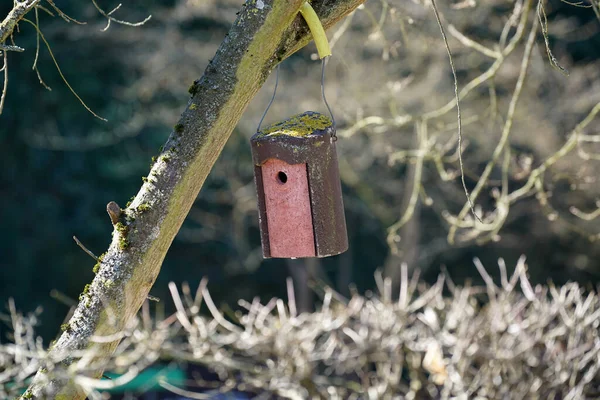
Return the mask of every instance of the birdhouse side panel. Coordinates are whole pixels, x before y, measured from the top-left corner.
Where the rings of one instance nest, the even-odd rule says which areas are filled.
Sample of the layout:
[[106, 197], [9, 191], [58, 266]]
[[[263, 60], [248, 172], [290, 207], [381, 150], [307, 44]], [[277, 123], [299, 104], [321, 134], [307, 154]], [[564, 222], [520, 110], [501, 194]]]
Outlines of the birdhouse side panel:
[[263, 183], [262, 180], [262, 170], [260, 165], [255, 165], [254, 170], [254, 175], [257, 194], [259, 225], [261, 236], [261, 241], [263, 253], [263, 258], [271, 258], [270, 252], [269, 239], [268, 228], [265, 203]]
[[311, 257], [316, 256], [315, 242], [307, 168], [307, 164], [295, 164], [291, 165], [281, 160], [275, 159], [269, 159], [261, 167], [261, 173], [268, 230], [270, 257], [292, 258]]
[[339, 254], [348, 250], [348, 241], [341, 185], [336, 154], [335, 143], [331, 142], [326, 146], [321, 146], [312, 161], [308, 163], [308, 173], [314, 229], [317, 257], [325, 257]]

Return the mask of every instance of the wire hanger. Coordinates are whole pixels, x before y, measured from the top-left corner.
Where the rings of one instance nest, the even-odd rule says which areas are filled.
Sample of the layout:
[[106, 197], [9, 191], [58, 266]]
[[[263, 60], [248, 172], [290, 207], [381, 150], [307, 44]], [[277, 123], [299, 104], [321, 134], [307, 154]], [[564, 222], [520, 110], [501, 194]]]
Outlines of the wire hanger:
[[[333, 129], [332, 138], [337, 141], [336, 130], [336, 122], [331, 108], [326, 98], [325, 91], [325, 70], [328, 57], [330, 57], [332, 53], [323, 27], [316, 13], [312, 7], [308, 2], [304, 2], [299, 11], [306, 21], [315, 42], [319, 56], [322, 61], [321, 84], [321, 92], [322, 98], [331, 117]], [[279, 80], [279, 63], [276, 68], [276, 79], [273, 94], [260, 120], [257, 128], [257, 132], [260, 131], [263, 121], [275, 99]]]

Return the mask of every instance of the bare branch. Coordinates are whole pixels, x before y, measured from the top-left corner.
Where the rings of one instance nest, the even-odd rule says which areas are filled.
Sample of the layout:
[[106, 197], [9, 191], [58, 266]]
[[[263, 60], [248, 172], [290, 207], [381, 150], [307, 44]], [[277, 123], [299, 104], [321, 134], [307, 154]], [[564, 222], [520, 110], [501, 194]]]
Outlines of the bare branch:
[[77, 98], [87, 111], [97, 118], [103, 121], [107, 121], [105, 118], [101, 117], [91, 110], [79, 95], [75, 91], [70, 84], [69, 84], [61, 70], [48, 42], [43, 34], [37, 25], [31, 21], [23, 17], [23, 21], [24, 21], [32, 25], [36, 30], [38, 34], [42, 39], [46, 46], [53, 61], [58, 72], [66, 86], [67, 86], [73, 95]]
[[95, 260], [98, 261], [99, 261], [98, 257], [96, 256], [88, 249], [82, 244], [76, 236], [73, 236], [73, 238], [78, 246], [91, 257]]
[[[529, 65], [529, 62], [538, 27], [538, 22], [537, 18], [534, 22], [529, 35], [521, 65], [519, 76], [510, 102], [506, 120], [500, 141], [494, 150], [491, 160], [488, 163], [471, 195], [471, 200], [475, 201], [477, 197], [485, 185], [498, 159], [506, 147], [512, 126], [517, 103], [519, 99], [523, 86]], [[448, 240], [451, 244], [454, 242], [457, 226], [456, 224], [452, 224], [448, 236]], [[462, 209], [458, 215], [457, 219], [462, 220], [470, 209], [469, 204], [467, 204]]]
[[102, 15], [107, 18], [107, 24], [103, 31], [106, 31], [110, 26], [111, 21], [114, 21], [116, 23], [128, 26], [137, 27], [143, 25], [151, 19], [151, 14], [143, 20], [139, 22], [134, 23], [122, 20], [117, 19], [111, 16], [118, 10], [119, 10], [122, 4], [118, 4], [114, 9], [107, 13], [97, 4], [96, 0], [92, 0], [93, 5], [98, 11]]
[[475, 211], [473, 204], [474, 200], [472, 200], [466, 185], [462, 154], [462, 126], [460, 104], [459, 98], [458, 81], [452, 55], [441, 19], [436, 5], [435, 0], [431, 0], [432, 7], [439, 27], [449, 59], [454, 81], [454, 90], [456, 102], [458, 127], [458, 153], [459, 167], [461, 176], [461, 180], [464, 192], [472, 214], [478, 221], [482, 222], [480, 218]]
[[3, 65], [1, 69], [0, 68], [0, 72], [4, 71], [3, 87], [2, 91], [0, 95], [0, 113], [1, 115], [4, 107], [4, 106], [8, 85], [8, 61], [7, 52], [5, 49], [2, 53], [3, 57]]
[[[89, 338], [110, 336], [124, 329], [142, 305], [159, 272], [165, 254], [218, 156], [249, 102], [259, 90], [270, 72], [278, 63], [308, 42], [310, 38], [309, 31], [301, 17], [296, 15], [303, 0], [272, 0], [259, 3], [249, 2], [245, 4], [232, 28], [200, 80], [195, 81], [190, 88], [191, 100], [136, 197], [124, 211], [126, 218], [115, 226], [112, 243], [102, 259], [102, 265], [63, 333], [51, 351], [52, 356], [68, 365], [75, 361], [72, 354], [83, 349], [94, 350], [93, 363], [88, 366], [88, 375], [97, 378], [101, 376], [104, 363], [119, 345], [118, 341], [107, 343], [91, 343]], [[29, 388], [32, 394], [39, 397], [65, 396], [74, 399], [82, 399], [87, 394], [71, 376], [65, 376], [48, 384], [39, 372]], [[334, 3], [327, 1], [312, 3], [325, 27], [331, 26], [361, 4], [363, 0], [339, 0]], [[203, 289], [202, 295], [221, 326], [231, 333], [239, 330], [221, 315]], [[260, 314], [257, 319], [266, 318]]]
[[7, 40], [12, 34], [17, 25], [22, 18], [42, 0], [25, 0], [23, 1], [15, 1], [13, 8], [9, 13], [5, 19], [0, 23], [0, 45], [4, 45]]

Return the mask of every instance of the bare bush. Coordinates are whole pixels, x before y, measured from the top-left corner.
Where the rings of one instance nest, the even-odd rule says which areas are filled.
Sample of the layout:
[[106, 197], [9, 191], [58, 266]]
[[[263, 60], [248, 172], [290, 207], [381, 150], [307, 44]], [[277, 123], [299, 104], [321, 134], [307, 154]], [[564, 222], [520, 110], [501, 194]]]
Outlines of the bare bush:
[[[160, 382], [164, 388], [194, 398], [235, 389], [269, 398], [395, 398], [442, 399], [493, 398], [592, 399], [600, 396], [600, 299], [595, 292], [588, 292], [574, 282], [563, 286], [530, 286], [523, 256], [510, 276], [503, 261], [499, 259], [500, 283], [496, 285], [477, 258], [475, 264], [487, 285], [481, 287], [456, 287], [448, 276], [441, 275], [432, 287], [418, 281], [418, 273], [409, 278], [406, 264], [400, 268], [401, 282], [399, 294], [393, 297], [391, 279], [376, 275], [378, 294], [352, 295], [348, 300], [326, 286], [322, 292], [322, 303], [318, 312], [298, 314], [290, 281], [288, 301], [273, 299], [267, 303], [239, 301], [240, 310], [226, 318], [216, 307], [203, 280], [194, 296], [185, 283], [180, 292], [173, 283], [170, 288], [178, 312], [160, 321], [151, 319], [147, 302], [139, 316], [127, 329], [109, 337], [94, 337], [97, 342], [121, 339], [118, 349], [104, 367], [121, 375], [113, 380], [90, 378], [85, 372], [98, 370], [93, 350], [84, 350], [71, 355], [73, 362], [68, 368], [48, 358], [33, 334], [34, 316], [19, 316], [11, 303], [10, 319], [14, 330], [14, 341], [0, 346], [0, 394], [4, 397], [17, 395], [27, 378], [41, 365], [48, 380], [71, 374], [91, 399], [102, 398], [98, 390], [117, 387], [131, 380], [147, 367], [163, 359], [204, 365], [217, 373], [220, 381], [208, 382], [199, 379], [182, 388], [165, 381]], [[208, 317], [201, 312], [204, 305], [212, 316]]]

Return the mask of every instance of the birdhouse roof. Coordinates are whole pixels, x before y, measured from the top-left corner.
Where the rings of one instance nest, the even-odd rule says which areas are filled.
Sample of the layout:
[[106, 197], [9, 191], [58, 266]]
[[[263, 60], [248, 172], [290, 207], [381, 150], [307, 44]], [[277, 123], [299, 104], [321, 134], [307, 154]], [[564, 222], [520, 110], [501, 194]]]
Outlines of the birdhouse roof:
[[320, 113], [309, 111], [291, 117], [283, 121], [271, 125], [260, 132], [257, 136], [263, 137], [268, 136], [270, 137], [284, 135], [294, 137], [306, 137], [318, 131], [322, 132], [332, 125], [332, 122], [330, 118]]

